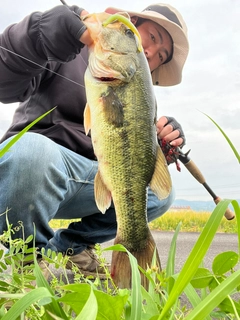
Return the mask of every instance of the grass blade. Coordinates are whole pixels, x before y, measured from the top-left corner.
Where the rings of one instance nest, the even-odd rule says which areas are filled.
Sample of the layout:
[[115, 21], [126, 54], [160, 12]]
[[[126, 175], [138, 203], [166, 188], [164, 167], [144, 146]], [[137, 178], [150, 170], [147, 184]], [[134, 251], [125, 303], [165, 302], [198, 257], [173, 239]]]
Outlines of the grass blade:
[[123, 246], [119, 244], [112, 246], [105, 249], [103, 250], [110, 250], [123, 251], [127, 253], [128, 254], [131, 266], [132, 276], [132, 288], [131, 293], [132, 291], [131, 298], [131, 303], [132, 301], [131, 309], [131, 313], [130, 320], [137, 320], [141, 319], [142, 311], [142, 303], [141, 284], [141, 280], [140, 273], [138, 269], [138, 266], [136, 258]]
[[226, 296], [230, 294], [237, 286], [240, 282], [240, 270], [238, 270], [226, 279], [217, 287], [201, 302], [195, 307], [193, 311], [189, 313], [185, 320], [195, 320], [200, 319], [199, 316], [202, 320], [203, 319], [210, 314], [210, 312], [222, 302]]
[[13, 305], [10, 309], [1, 319], [2, 320], [14, 320], [18, 318], [29, 306], [38, 301], [47, 297], [52, 297], [51, 293], [45, 288], [41, 287], [42, 288], [37, 288], [33, 290], [25, 295]]
[[209, 248], [212, 241], [220, 223], [226, 209], [231, 201], [229, 200], [223, 200], [217, 205], [212, 214], [207, 222], [196, 243], [188, 257], [172, 289], [168, 299], [158, 319], [159, 320], [163, 319], [167, 313], [173, 305], [184, 289], [191, 280]]
[[[146, 300], [146, 306], [144, 306], [145, 312], [145, 313], [155, 315], [153, 314], [158, 314], [159, 310], [158, 311], [157, 305], [154, 299], [154, 295], [152, 293], [150, 294], [143, 286], [141, 287], [142, 293], [142, 297], [145, 302]], [[157, 295], [156, 292], [155, 295]]]
[[203, 113], [205, 115], [214, 123], [221, 132], [227, 141], [234, 153], [239, 163], [240, 163], [240, 156], [236, 149], [229, 138], [228, 137], [218, 124], [209, 116], [207, 114]]
[[239, 259], [240, 257], [240, 206], [236, 200], [233, 200], [232, 203], [235, 213], [236, 219], [237, 219], [238, 231], [239, 229], [238, 236], [238, 249]]
[[[54, 297], [54, 292], [42, 273], [42, 272], [37, 260], [36, 255], [34, 255], [34, 274], [36, 278], [36, 282], [37, 286], [42, 288], [42, 287], [46, 288], [51, 295], [51, 297]], [[59, 303], [59, 302], [54, 299], [49, 299], [50, 301], [47, 300], [48, 297], [45, 297], [45, 310], [46, 310], [55, 315], [61, 317], [61, 319], [67, 319], [67, 317], [63, 309]], [[34, 235], [35, 233], [35, 225], [34, 227]]]
[[180, 222], [177, 227], [174, 234], [173, 238], [171, 242], [170, 249], [167, 262], [166, 271], [166, 277], [168, 277], [172, 276], [175, 272], [175, 265], [176, 247], [176, 243], [177, 239], [181, 226], [181, 222]]
[[[184, 290], [184, 292], [186, 295], [191, 304], [192, 304], [194, 310], [199, 304], [200, 304], [202, 300], [201, 299], [194, 288], [193, 287], [190, 283], [189, 283]], [[212, 318], [210, 316], [206, 316], [205, 319], [206, 320], [211, 320]]]
[[50, 110], [42, 115], [32, 122], [22, 130], [15, 136], [5, 145], [3, 149], [0, 150], [0, 159], [6, 152], [10, 151], [9, 150], [29, 129], [43, 118], [55, 109], [57, 107], [55, 107]]
[[95, 320], [97, 316], [98, 310], [98, 305], [97, 300], [95, 296], [92, 287], [90, 293], [90, 294], [88, 299], [82, 310], [78, 316], [77, 315], [76, 320], [82, 320], [80, 319], [91, 320]]
[[54, 293], [48, 282], [45, 278], [41, 271], [41, 269], [39, 265], [35, 254], [34, 256], [34, 274], [36, 278], [36, 282], [38, 287], [43, 287], [47, 288], [49, 292], [53, 295], [54, 295]]

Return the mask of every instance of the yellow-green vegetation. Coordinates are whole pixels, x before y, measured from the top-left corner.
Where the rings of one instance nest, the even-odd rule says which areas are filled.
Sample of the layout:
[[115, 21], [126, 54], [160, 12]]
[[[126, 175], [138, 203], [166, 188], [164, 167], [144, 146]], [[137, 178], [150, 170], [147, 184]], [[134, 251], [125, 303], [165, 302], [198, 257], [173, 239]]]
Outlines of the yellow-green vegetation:
[[[150, 230], [169, 231], [175, 231], [177, 226], [180, 222], [182, 223], [181, 228], [181, 232], [201, 232], [203, 229], [211, 214], [211, 212], [201, 211], [185, 210], [171, 211], [171, 210], [159, 218], [154, 220], [150, 224]], [[230, 233], [238, 233], [237, 226], [237, 220], [235, 219], [229, 221], [224, 217], [223, 217], [217, 232]], [[53, 220], [50, 222], [50, 226], [55, 229], [63, 228], [67, 228], [69, 223], [80, 220]]]
[[[177, 211], [169, 211], [161, 217], [155, 220], [150, 223], [150, 228], [153, 230], [170, 231], [174, 231], [179, 223], [182, 222], [181, 227], [181, 232], [201, 232], [212, 213], [210, 212], [206, 212], [198, 211], [200, 212], [189, 210], [181, 210]], [[237, 220], [235, 219], [229, 221], [224, 217], [223, 217], [219, 226], [217, 232], [232, 233], [238, 233], [237, 226]]]
[[67, 228], [70, 223], [80, 221], [80, 219], [72, 219], [66, 220], [54, 219], [49, 222], [50, 227], [54, 229]]

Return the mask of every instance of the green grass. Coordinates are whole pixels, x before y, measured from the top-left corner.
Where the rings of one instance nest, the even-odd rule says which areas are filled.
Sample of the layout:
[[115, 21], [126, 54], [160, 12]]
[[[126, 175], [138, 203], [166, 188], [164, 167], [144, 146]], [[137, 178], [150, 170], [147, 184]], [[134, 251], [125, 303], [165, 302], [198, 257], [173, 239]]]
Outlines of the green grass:
[[[156, 219], [150, 223], [150, 230], [169, 231], [175, 231], [178, 224], [181, 222], [181, 232], [201, 232], [203, 229], [211, 214], [211, 212], [207, 212], [203, 211], [199, 212], [191, 210], [181, 210], [177, 211], [169, 211], [158, 219]], [[235, 219], [229, 221], [224, 217], [223, 217], [219, 226], [217, 232], [226, 233], [238, 233], [237, 226], [237, 220]], [[49, 224], [53, 229], [66, 228], [70, 223], [74, 221], [79, 221], [77, 220], [52, 220]]]
[[[240, 207], [236, 201], [232, 201], [238, 225], [238, 252], [230, 251], [222, 252], [214, 258], [210, 269], [204, 268], [202, 262], [220, 225], [223, 215], [231, 201], [225, 200], [218, 204], [206, 222], [188, 257], [179, 273], [175, 273], [175, 258], [177, 237], [183, 223], [179, 224], [176, 229], [169, 250], [166, 269], [162, 271], [158, 270], [154, 258], [151, 266], [146, 271], [138, 266], [136, 258], [120, 244], [104, 249], [109, 250], [125, 251], [129, 256], [131, 267], [131, 289], [120, 289], [116, 287], [112, 280], [108, 269], [106, 269], [107, 279], [103, 281], [85, 278], [78, 271], [73, 269], [74, 281], [69, 279], [66, 270], [67, 256], [49, 250], [43, 255], [44, 259], [57, 269], [62, 268], [59, 279], [53, 273], [51, 282], [47, 282], [42, 274], [35, 255], [36, 248], [28, 248], [27, 244], [32, 240], [33, 235], [26, 239], [11, 239], [12, 231], [8, 222], [9, 230], [0, 236], [0, 240], [11, 242], [9, 253], [0, 250], [0, 320], [7, 320], [78, 320], [82, 319], [87, 320], [195, 320], [203, 319], [208, 320], [217, 319], [240, 320], [240, 305], [239, 301], [240, 283], [239, 257], [240, 247]], [[146, 290], [141, 284], [140, 270], [149, 279], [149, 286]], [[24, 265], [29, 254], [34, 256], [34, 265]], [[102, 249], [97, 245], [97, 253], [102, 254]], [[5, 273], [8, 267], [12, 267], [10, 273]], [[193, 220], [192, 215], [188, 212], [189, 219]], [[181, 298], [183, 293], [185, 298], [184, 304]]]

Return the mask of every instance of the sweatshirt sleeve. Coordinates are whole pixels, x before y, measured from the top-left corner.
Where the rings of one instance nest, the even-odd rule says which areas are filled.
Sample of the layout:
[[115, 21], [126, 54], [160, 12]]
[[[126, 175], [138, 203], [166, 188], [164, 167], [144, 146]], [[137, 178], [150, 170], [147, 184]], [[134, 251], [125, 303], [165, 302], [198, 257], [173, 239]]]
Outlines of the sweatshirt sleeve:
[[0, 36], [0, 101], [4, 103], [9, 103], [27, 100], [38, 88], [46, 73], [46, 68], [53, 71], [57, 69], [60, 63], [65, 63], [74, 59], [84, 45], [78, 40], [86, 29], [86, 27], [79, 17], [82, 10], [76, 6], [69, 7], [62, 5], [45, 12], [35, 12], [28, 16], [19, 23], [9, 26]]

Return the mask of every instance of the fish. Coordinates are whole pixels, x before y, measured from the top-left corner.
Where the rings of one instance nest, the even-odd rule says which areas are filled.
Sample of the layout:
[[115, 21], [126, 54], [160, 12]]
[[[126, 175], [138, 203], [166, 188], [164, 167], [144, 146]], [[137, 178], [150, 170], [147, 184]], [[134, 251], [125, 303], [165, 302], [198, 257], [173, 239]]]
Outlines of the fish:
[[[129, 15], [125, 13], [111, 15], [107, 13], [97, 13], [86, 16], [83, 20], [92, 39], [92, 43], [89, 47], [89, 60], [87, 69], [85, 73], [85, 83], [87, 102], [84, 112], [84, 125], [86, 133], [91, 135], [94, 152], [98, 161], [98, 171], [95, 177], [94, 184], [95, 201], [100, 211], [104, 214], [113, 201], [116, 213], [117, 231], [114, 244], [121, 244], [137, 259], [138, 265], [145, 270], [151, 266], [152, 260], [155, 254], [157, 266], [161, 271], [161, 264], [156, 244], [149, 228], [147, 218], [147, 195], [149, 186], [159, 199], [165, 199], [171, 192], [172, 184], [166, 161], [157, 141], [156, 124], [157, 110], [150, 70], [141, 43], [141, 38], [135, 26], [131, 23]], [[127, 252], [113, 251], [111, 263], [111, 276], [115, 284], [120, 288], [131, 288], [131, 268]], [[146, 289], [148, 285], [147, 278], [141, 273], [141, 283]]]

